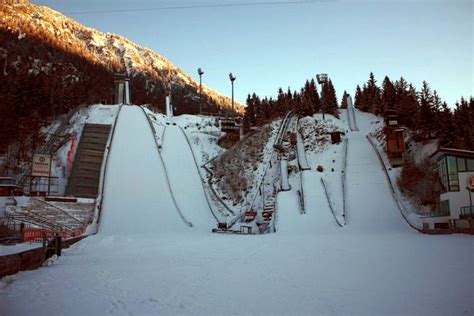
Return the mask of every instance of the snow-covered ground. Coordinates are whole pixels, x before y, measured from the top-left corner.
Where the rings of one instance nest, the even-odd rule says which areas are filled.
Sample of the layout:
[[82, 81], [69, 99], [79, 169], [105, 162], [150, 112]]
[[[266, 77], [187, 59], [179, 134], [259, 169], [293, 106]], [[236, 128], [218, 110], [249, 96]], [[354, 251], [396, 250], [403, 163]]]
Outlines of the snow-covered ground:
[[[277, 232], [258, 236], [213, 234], [201, 229], [187, 227], [179, 218], [165, 184], [152, 134], [142, 112], [138, 108], [124, 107], [118, 123], [110, 157], [105, 193], [104, 215], [99, 233], [80, 242], [69, 249], [53, 264], [35, 271], [22, 272], [0, 280], [0, 315], [101, 315], [105, 314], [148, 315], [313, 315], [317, 314], [350, 315], [472, 315], [474, 311], [473, 238], [465, 235], [431, 236], [417, 233], [404, 222], [391, 196], [376, 156], [364, 135], [375, 126], [371, 116], [355, 111], [359, 132], [348, 133], [347, 199], [347, 225], [341, 228], [337, 226], [326, 201], [318, 176], [326, 176], [327, 181], [339, 188], [340, 177], [329, 177], [334, 149], [343, 145], [330, 145], [329, 149], [315, 154], [307, 153], [308, 161], [313, 170], [304, 172], [306, 214], [302, 215], [294, 207], [298, 200], [293, 190], [278, 195]], [[325, 164], [325, 171], [321, 174], [314, 172], [315, 164]], [[184, 193], [189, 181], [183, 179], [180, 184]], [[196, 201], [196, 212], [206, 213]]]

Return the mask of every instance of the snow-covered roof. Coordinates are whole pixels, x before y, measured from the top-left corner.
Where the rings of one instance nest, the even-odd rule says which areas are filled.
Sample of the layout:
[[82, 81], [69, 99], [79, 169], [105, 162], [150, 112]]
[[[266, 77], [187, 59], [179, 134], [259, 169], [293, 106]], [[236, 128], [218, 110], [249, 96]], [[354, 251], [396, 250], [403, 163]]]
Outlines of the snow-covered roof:
[[430, 158], [437, 160], [446, 155], [456, 156], [457, 157], [474, 158], [474, 151], [467, 150], [463, 150], [452, 148], [439, 148], [439, 149], [434, 152], [434, 153], [430, 155]]

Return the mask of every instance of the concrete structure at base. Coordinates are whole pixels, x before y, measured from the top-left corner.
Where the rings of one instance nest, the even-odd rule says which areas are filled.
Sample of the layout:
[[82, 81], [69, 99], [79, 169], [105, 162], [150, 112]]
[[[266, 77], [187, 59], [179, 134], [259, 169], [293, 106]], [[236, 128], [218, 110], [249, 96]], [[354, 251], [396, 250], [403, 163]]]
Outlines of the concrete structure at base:
[[421, 217], [424, 229], [474, 230], [474, 151], [462, 150], [447, 148], [440, 148], [429, 157], [437, 161], [437, 170], [442, 191], [440, 195], [437, 210], [429, 215]]

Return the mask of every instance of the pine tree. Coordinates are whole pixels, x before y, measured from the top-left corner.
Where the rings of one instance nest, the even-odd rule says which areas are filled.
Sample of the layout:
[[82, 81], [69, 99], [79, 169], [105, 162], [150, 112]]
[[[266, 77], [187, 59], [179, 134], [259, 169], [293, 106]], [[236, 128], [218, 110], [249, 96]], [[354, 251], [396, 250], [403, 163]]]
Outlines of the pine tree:
[[251, 128], [255, 126], [256, 124], [254, 100], [249, 93], [246, 102], [247, 107], [246, 105], [243, 121], [244, 130], [245, 132], [249, 132]]
[[420, 91], [419, 96], [420, 103], [418, 121], [417, 128], [421, 130], [423, 135], [429, 138], [433, 130], [433, 124], [435, 120], [434, 99], [429, 86], [427, 82], [423, 81], [421, 93]]
[[312, 114], [319, 112], [322, 106], [321, 103], [320, 95], [319, 95], [316, 84], [314, 78], [310, 80], [310, 97], [313, 111]]
[[354, 107], [359, 109], [361, 108], [362, 96], [362, 91], [359, 85], [357, 85], [354, 100]]
[[439, 117], [442, 123], [440, 127], [440, 130], [438, 135], [439, 139], [439, 145], [442, 147], [455, 147], [456, 137], [455, 132], [456, 128], [454, 120], [453, 114], [445, 102], [443, 102], [441, 106], [440, 116]]
[[341, 109], [347, 109], [347, 99], [348, 95], [346, 91], [344, 89], [343, 95], [341, 101]]
[[367, 82], [366, 91], [367, 111], [373, 113], [377, 114], [381, 114], [383, 113], [383, 109], [381, 107], [381, 95], [380, 88], [377, 86], [375, 78], [373, 73], [371, 72], [369, 76], [369, 80]]
[[385, 76], [382, 86], [381, 107], [381, 111], [385, 112], [385, 110], [394, 109], [396, 105], [396, 92], [395, 87], [391, 81], [388, 76]]
[[454, 111], [454, 123], [456, 127], [456, 141], [455, 143], [457, 148], [463, 149], [474, 150], [474, 134], [472, 130], [472, 123], [474, 120], [474, 110], [473, 108], [474, 102], [472, 97], [469, 102], [462, 97], [460, 101], [456, 103], [456, 107]]
[[323, 84], [322, 93], [322, 98], [323, 102], [322, 109], [323, 113], [331, 114], [337, 117], [338, 117], [338, 105], [335, 88], [334, 87], [332, 81], [329, 79], [327, 83]]

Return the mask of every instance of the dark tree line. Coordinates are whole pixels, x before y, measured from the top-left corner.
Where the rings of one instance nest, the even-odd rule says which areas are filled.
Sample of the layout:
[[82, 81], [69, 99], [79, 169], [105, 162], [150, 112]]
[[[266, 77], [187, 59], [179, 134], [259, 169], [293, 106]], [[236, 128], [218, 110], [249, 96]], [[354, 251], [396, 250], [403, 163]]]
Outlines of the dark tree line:
[[320, 95], [318, 91], [315, 79], [307, 80], [304, 86], [298, 91], [292, 91], [289, 87], [286, 92], [279, 88], [276, 99], [267, 97], [261, 98], [254, 93], [251, 95], [249, 94], [246, 101], [246, 106], [243, 122], [245, 131], [249, 131], [251, 127], [261, 126], [277, 118], [281, 117], [291, 110], [302, 116], [311, 115], [322, 112], [338, 117], [338, 105], [335, 88], [331, 80], [324, 84]]
[[474, 122], [474, 101], [472, 97], [468, 100], [463, 98], [455, 104], [454, 110], [451, 110], [438, 94], [436, 90], [432, 90], [427, 82], [423, 81], [421, 91], [417, 91], [415, 87], [402, 77], [393, 83], [387, 75], [379, 88], [372, 72], [370, 73], [368, 81], [361, 88], [358, 84], [356, 88], [354, 104], [359, 110], [381, 115], [387, 110], [396, 110], [399, 114], [400, 123], [415, 132], [416, 139], [421, 141], [431, 139], [438, 138], [440, 146], [474, 150], [474, 132], [472, 128], [472, 122]]

